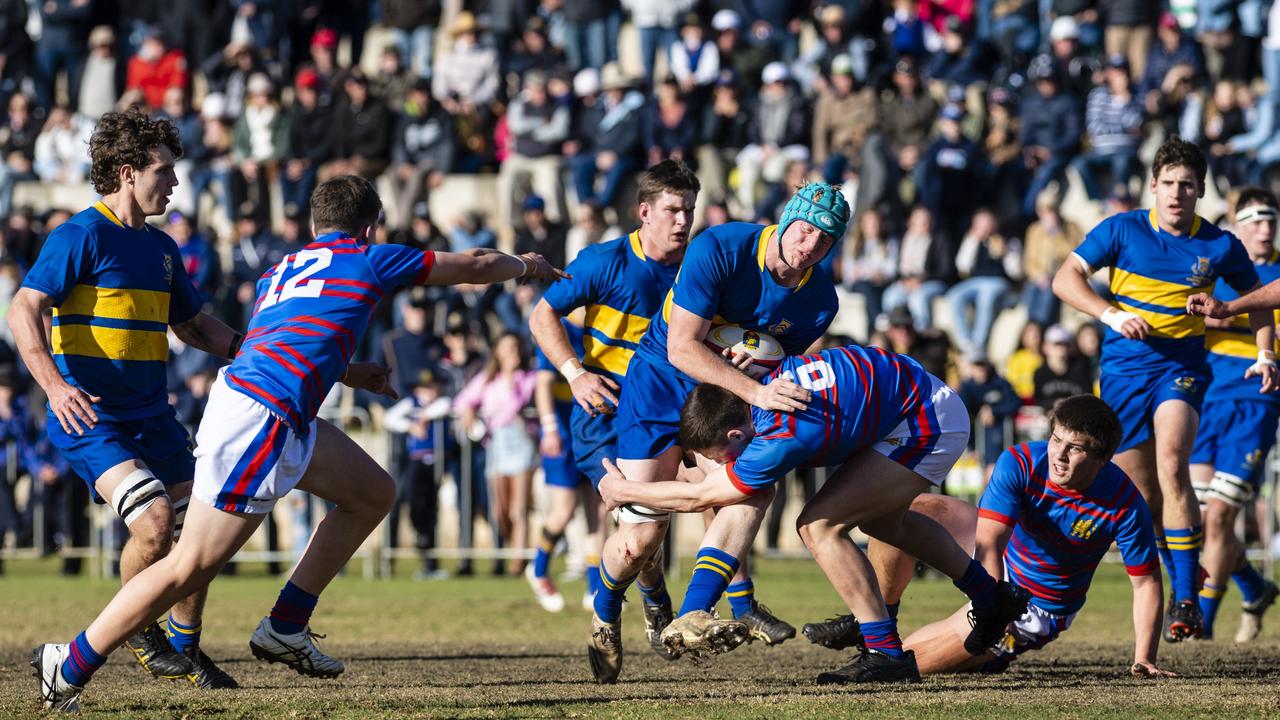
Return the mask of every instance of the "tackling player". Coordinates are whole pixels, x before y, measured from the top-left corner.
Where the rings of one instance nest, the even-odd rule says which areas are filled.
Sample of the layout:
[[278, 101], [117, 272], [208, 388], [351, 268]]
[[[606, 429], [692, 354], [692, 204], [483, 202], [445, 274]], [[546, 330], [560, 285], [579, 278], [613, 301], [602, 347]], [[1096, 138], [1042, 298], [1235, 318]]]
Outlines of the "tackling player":
[[[1246, 558], [1244, 545], [1236, 536], [1235, 525], [1240, 509], [1252, 501], [1263, 478], [1263, 462], [1274, 444], [1280, 415], [1280, 394], [1258, 395], [1256, 382], [1243, 377], [1254, 356], [1246, 319], [1239, 316], [1228, 320], [1207, 320], [1206, 342], [1213, 379], [1206, 394], [1202, 423], [1190, 460], [1191, 478], [1200, 502], [1206, 531], [1202, 563], [1208, 574], [1198, 600], [1204, 620], [1203, 637], [1212, 637], [1215, 618], [1230, 576], [1239, 587], [1245, 603], [1236, 642], [1248, 642], [1259, 634], [1262, 615], [1276, 601], [1276, 583], [1265, 579]], [[1258, 187], [1245, 187], [1238, 194], [1232, 228], [1242, 242], [1263, 284], [1280, 278], [1280, 254], [1275, 247], [1277, 204], [1273, 194]], [[1230, 299], [1238, 296], [1220, 280], [1214, 290], [1218, 298]]]
[[[1054, 277], [1054, 291], [1062, 300], [1108, 325], [1102, 347], [1100, 393], [1119, 416], [1125, 432], [1114, 461], [1143, 493], [1156, 523], [1156, 541], [1169, 572], [1173, 599], [1168, 610], [1168, 636], [1174, 641], [1201, 635], [1203, 619], [1197, 601], [1200, 551], [1203, 541], [1201, 518], [1190, 480], [1188, 461], [1197, 430], [1201, 405], [1210, 377], [1204, 342], [1205, 323], [1188, 312], [1188, 297], [1211, 289], [1219, 277], [1239, 293], [1259, 287], [1258, 275], [1243, 246], [1229, 233], [1198, 217], [1194, 207], [1204, 192], [1206, 161], [1199, 148], [1174, 136], [1157, 149], [1149, 188], [1155, 196], [1155, 208], [1113, 215], [1096, 226]], [[1261, 391], [1275, 390], [1274, 327], [1271, 314], [1259, 311], [1248, 315], [1256, 360], [1244, 374], [1262, 376]], [[1089, 286], [1088, 277], [1102, 267], [1111, 267], [1111, 302], [1102, 298]]]
[[[599, 488], [608, 507], [630, 502], [669, 511], [690, 512], [743, 505], [767, 507], [777, 480], [801, 464], [838, 468], [801, 511], [796, 527], [809, 550], [851, 612], [864, 620], [865, 651], [844, 667], [818, 676], [819, 683], [919, 681], [915, 658], [903, 648], [865, 555], [848, 535], [853, 528], [914, 555], [947, 575], [972, 600], [972, 630], [962, 645], [977, 655], [1001, 637], [1007, 624], [1023, 614], [1029, 597], [1025, 590], [992, 577], [982, 564], [968, 556], [942, 526], [907, 509], [916, 496], [941, 483], [968, 443], [969, 414], [956, 394], [912, 359], [873, 347], [846, 346], [785, 360], [770, 377], [770, 384], [789, 380], [813, 393], [810, 405], [791, 414], [752, 407], [724, 388], [705, 383], [694, 388], [680, 412], [680, 442], [685, 448], [722, 464], [701, 483], [631, 482], [614, 466]], [[732, 515], [721, 510], [706, 533], [680, 616], [663, 633], [664, 643], [698, 652], [718, 652], [741, 643], [743, 632], [709, 621], [708, 612], [759, 529], [760, 515]], [[703, 564], [722, 568], [720, 572], [702, 572]]]
[[308, 622], [321, 592], [388, 512], [396, 494], [393, 480], [359, 446], [340, 430], [315, 415], [334, 382], [392, 396], [385, 366], [350, 362], [378, 299], [388, 291], [409, 284], [493, 283], [524, 276], [553, 281], [560, 275], [536, 254], [514, 257], [483, 248], [460, 254], [427, 252], [401, 245], [370, 245], [382, 208], [371, 182], [355, 176], [341, 176], [322, 183], [311, 196], [314, 242], [287, 257], [258, 280], [258, 300], [242, 350], [216, 380], [197, 437], [195, 480], [185, 534], [170, 554], [133, 578], [73, 643], [39, 645], [32, 658], [45, 707], [75, 711], [82, 688], [121, 642], [149, 622], [159, 610], [207, 584], [251, 536], [277, 501], [295, 487], [330, 501], [334, 507], [316, 529], [271, 612], [256, 628], [249, 645], [257, 658], [285, 664], [305, 676], [336, 677], [344, 664], [317, 649]]
[[[20, 354], [48, 398], [48, 438], [89, 487], [96, 503], [108, 502], [131, 533], [119, 559], [122, 585], [165, 556], [183, 528], [194, 468], [190, 437], [169, 406], [166, 384], [169, 327], [186, 344], [217, 356], [233, 357], [243, 337], [201, 310], [201, 298], [188, 276], [178, 248], [169, 235], [145, 223], [147, 217], [162, 214], [177, 183], [173, 165], [182, 152], [177, 129], [170, 122], [136, 113], [108, 113], [101, 118], [90, 140], [91, 182], [103, 198], [53, 231], [9, 307], [8, 320]], [[156, 677], [187, 678], [198, 687], [235, 688], [237, 683], [199, 650], [201, 619], [206, 593], [201, 586], [188, 597], [177, 596], [168, 620], [169, 640], [151, 614], [126, 643], [142, 665]], [[52, 339], [47, 338], [42, 314], [53, 308]]]

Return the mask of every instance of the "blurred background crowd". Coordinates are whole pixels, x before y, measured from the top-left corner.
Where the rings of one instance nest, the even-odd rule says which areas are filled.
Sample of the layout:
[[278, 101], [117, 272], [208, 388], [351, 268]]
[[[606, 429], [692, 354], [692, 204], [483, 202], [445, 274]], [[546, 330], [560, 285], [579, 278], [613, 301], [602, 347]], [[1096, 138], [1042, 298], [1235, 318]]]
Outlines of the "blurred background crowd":
[[[1256, 0], [184, 0], [0, 0], [0, 313], [4, 310], [49, 232], [92, 201], [86, 144], [96, 119], [109, 110], [138, 106], [175, 122], [185, 150], [169, 215], [153, 219], [178, 242], [193, 280], [217, 315], [236, 328], [246, 324], [259, 275], [309, 238], [307, 196], [320, 178], [354, 172], [377, 182], [387, 214], [377, 240], [452, 251], [488, 246], [541, 253], [562, 267], [582, 248], [634, 228], [636, 173], [664, 158], [683, 158], [702, 178], [696, 224], [774, 220], [793, 188], [814, 177], [839, 184], [857, 213], [849, 233], [823, 263], [842, 299], [831, 342], [874, 342], [913, 355], [961, 390], [975, 420], [973, 477], [1012, 439], [1042, 431], [1042, 407], [1095, 385], [1100, 336], [1096, 327], [1062, 311], [1049, 286], [1052, 274], [1099, 218], [1143, 206], [1149, 158], [1171, 133], [1200, 144], [1211, 161], [1203, 215], [1215, 223], [1229, 216], [1232, 187], [1280, 181], [1280, 3]], [[392, 517], [390, 544], [433, 549], [446, 513], [459, 546], [472, 543], [470, 514], [500, 531], [488, 543], [522, 548], [528, 509], [489, 495], [484, 458], [486, 397], [535, 372], [526, 318], [541, 292], [536, 285], [418, 289], [382, 300], [359, 357], [392, 363], [400, 404], [337, 391], [324, 411], [377, 445], [403, 487], [403, 514], [416, 539], [399, 542], [400, 512]], [[83, 546], [89, 533], [84, 488], [42, 438], [43, 400], [16, 356], [5, 325], [0, 328], [0, 526], [19, 547]], [[172, 338], [171, 395], [181, 419], [194, 428], [217, 364]], [[426, 554], [423, 576], [441, 575], [433, 554]], [[512, 418], [536, 444], [539, 425]], [[538, 463], [511, 469], [532, 482]], [[769, 538], [776, 546], [785, 492]]]

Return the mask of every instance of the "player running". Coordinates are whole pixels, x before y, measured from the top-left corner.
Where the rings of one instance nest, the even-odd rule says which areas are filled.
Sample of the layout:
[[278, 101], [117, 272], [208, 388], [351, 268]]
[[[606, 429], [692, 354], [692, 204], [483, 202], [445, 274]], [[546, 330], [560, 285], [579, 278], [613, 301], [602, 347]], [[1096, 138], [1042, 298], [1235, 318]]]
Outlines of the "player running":
[[400, 245], [369, 245], [382, 211], [374, 186], [357, 176], [341, 176], [321, 184], [310, 197], [315, 242], [288, 256], [260, 279], [254, 315], [240, 353], [215, 381], [197, 437], [195, 480], [185, 534], [168, 556], [136, 575], [72, 643], [37, 646], [32, 661], [46, 708], [78, 710], [80, 692], [111, 651], [171, 603], [206, 585], [251, 536], [279, 498], [296, 487], [335, 504], [317, 528], [271, 612], [256, 628], [249, 644], [256, 658], [285, 664], [303, 675], [334, 678], [344, 670], [342, 662], [319, 651], [308, 623], [321, 592], [384, 517], [395, 499], [394, 481], [353, 440], [315, 414], [334, 382], [395, 397], [388, 383], [389, 369], [375, 363], [349, 362], [380, 296], [408, 284], [492, 283], [520, 277], [555, 280], [560, 274], [537, 255], [511, 256], [483, 248], [460, 254], [427, 252]]
[[[166, 382], [169, 329], [190, 346], [221, 357], [233, 357], [242, 337], [200, 309], [203, 302], [187, 274], [177, 245], [164, 232], [145, 223], [147, 217], [162, 214], [177, 183], [173, 165], [182, 152], [177, 130], [170, 122], [131, 112], [103, 115], [90, 139], [91, 181], [103, 198], [53, 231], [9, 307], [8, 320], [20, 354], [48, 398], [48, 438], [89, 487], [96, 503], [108, 503], [129, 529], [130, 537], [119, 558], [122, 585], [166, 555], [183, 528], [194, 468], [190, 437], [169, 406]], [[200, 650], [201, 617], [207, 591], [199, 586], [188, 596], [172, 595], [168, 639], [154, 617], [170, 605], [157, 606], [125, 641], [140, 663], [157, 678], [187, 678], [198, 687], [233, 688], [238, 685]], [[52, 307], [52, 340], [47, 338], [42, 315]]]
[[[1156, 541], [1170, 576], [1172, 600], [1167, 611], [1168, 638], [1177, 641], [1202, 634], [1203, 618], [1197, 601], [1200, 551], [1203, 541], [1201, 517], [1190, 480], [1188, 464], [1211, 371], [1206, 358], [1204, 320], [1188, 312], [1188, 297], [1210, 290], [1219, 278], [1239, 293], [1259, 287], [1258, 275], [1244, 248], [1232, 234], [1209, 223], [1194, 213], [1197, 201], [1203, 194], [1207, 163], [1199, 148], [1174, 136], [1157, 149], [1150, 184], [1156, 207], [1115, 215], [1098, 224], [1054, 277], [1054, 291], [1062, 300], [1107, 324], [1101, 359], [1101, 395], [1118, 414], [1125, 432], [1114, 460], [1143, 494], [1156, 521]], [[1256, 359], [1243, 374], [1262, 377], [1261, 392], [1275, 390], [1274, 324], [1270, 313], [1257, 311], [1248, 315]], [[1101, 298], [1088, 283], [1089, 276], [1102, 267], [1111, 267], [1110, 301]]]
[[[1068, 628], [1083, 605], [1097, 566], [1113, 542], [1118, 546], [1132, 584], [1135, 647], [1131, 673], [1140, 676], [1172, 676], [1156, 665], [1161, 622], [1162, 589], [1151, 518], [1146, 503], [1122, 471], [1109, 461], [1123, 433], [1117, 416], [1105, 403], [1092, 395], [1077, 395], [1058, 402], [1051, 415], [1049, 440], [1009, 447], [1000, 457], [977, 507], [951, 496], [921, 494], [910, 509], [940, 524], [994, 576], [1004, 576], [1033, 594], [1025, 613], [1008, 627], [1002, 640], [975, 657], [962, 646], [969, 631], [966, 608], [910, 634], [902, 644], [916, 655], [921, 674], [963, 671], [1001, 672], [1022, 653], [1044, 647]], [[873, 539], [867, 551], [890, 610], [895, 617], [901, 597], [915, 572], [916, 559], [904, 551]], [[860, 643], [857, 622], [850, 615], [809, 628], [827, 646], [845, 647]]]
[[[1238, 585], [1244, 601], [1236, 642], [1250, 642], [1261, 631], [1261, 617], [1277, 598], [1277, 584], [1264, 578], [1246, 558], [1244, 545], [1236, 536], [1235, 525], [1240, 509], [1252, 502], [1263, 479], [1263, 462], [1274, 444], [1280, 417], [1280, 394], [1258, 395], [1256, 382], [1243, 377], [1254, 356], [1245, 317], [1207, 321], [1206, 342], [1213, 379], [1206, 394], [1202, 425], [1190, 458], [1190, 472], [1204, 519], [1205, 541], [1202, 563], [1208, 574], [1198, 600], [1204, 620], [1203, 637], [1212, 637], [1214, 621], [1230, 576]], [[1273, 194], [1258, 187], [1244, 187], [1238, 194], [1232, 228], [1243, 244], [1263, 284], [1280, 278], [1280, 253], [1275, 249], [1277, 202]], [[1231, 299], [1238, 296], [1220, 280], [1214, 290], [1218, 298]]]
[[[866, 557], [848, 535], [853, 528], [908, 552], [948, 575], [972, 601], [971, 630], [962, 645], [977, 655], [1001, 637], [1007, 624], [1024, 614], [1029, 596], [1026, 590], [992, 577], [980, 562], [971, 559], [940, 525], [908, 510], [913, 498], [941, 483], [968, 443], [969, 417], [957, 394], [910, 358], [873, 347], [846, 346], [785, 360], [769, 378], [770, 384], [788, 380], [813, 393], [809, 406], [790, 414], [753, 407], [722, 387], [704, 383], [693, 390], [680, 412], [680, 441], [683, 447], [722, 464], [701, 483], [631, 482], [614, 466], [599, 488], [609, 508], [629, 502], [667, 511], [687, 512], [744, 505], [766, 507], [778, 480], [801, 464], [836, 468], [822, 488], [802, 509], [796, 524], [803, 541], [854, 616], [863, 619], [864, 652], [840, 669], [819, 675], [819, 684], [920, 680], [914, 656], [904, 649]], [[663, 633], [664, 643], [696, 652], [720, 652], [740, 643], [741, 632], [709, 622], [708, 613], [758, 531], [759, 515], [732, 515], [721, 510], [705, 535], [680, 615]]]

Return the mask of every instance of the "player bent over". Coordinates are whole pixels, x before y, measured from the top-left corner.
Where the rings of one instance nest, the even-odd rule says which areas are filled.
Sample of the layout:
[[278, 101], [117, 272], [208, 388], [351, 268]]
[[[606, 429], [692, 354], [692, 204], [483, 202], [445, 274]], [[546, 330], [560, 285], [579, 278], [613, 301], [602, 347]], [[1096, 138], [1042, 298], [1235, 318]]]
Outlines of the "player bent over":
[[520, 277], [554, 280], [559, 274], [538, 255], [515, 257], [483, 249], [461, 254], [425, 252], [402, 245], [369, 245], [382, 208], [372, 184], [361, 178], [344, 175], [319, 185], [311, 197], [315, 242], [288, 256], [260, 279], [254, 315], [239, 355], [217, 378], [197, 436], [196, 477], [185, 533], [170, 554], [127, 583], [91, 625], [70, 644], [42, 644], [32, 658], [45, 707], [76, 710], [80, 692], [111, 651], [164, 608], [208, 583], [251, 536], [278, 499], [295, 487], [329, 500], [335, 506], [317, 528], [269, 616], [260, 622], [249, 643], [255, 656], [315, 677], [335, 677], [344, 665], [316, 648], [308, 624], [319, 595], [388, 511], [394, 499], [394, 482], [359, 446], [334, 426], [314, 416], [334, 382], [394, 396], [388, 385], [388, 369], [374, 363], [349, 363], [378, 299], [387, 292], [408, 284], [492, 283]]
[[[614, 467], [600, 488], [608, 506], [631, 502], [682, 513], [755, 502], [765, 506], [776, 481], [802, 463], [838, 468], [802, 510], [796, 524], [802, 539], [842, 599], [862, 624], [866, 650], [844, 667], [818, 676], [819, 683], [919, 680], [915, 657], [902, 647], [894, 620], [888, 613], [868, 560], [848, 535], [853, 528], [914, 555], [949, 576], [972, 601], [972, 630], [963, 645], [977, 655], [1001, 637], [1007, 624], [1024, 613], [1029, 595], [1023, 588], [993, 578], [981, 563], [970, 558], [940, 524], [908, 509], [914, 498], [942, 481], [966, 445], [969, 432], [968, 415], [956, 394], [912, 359], [872, 347], [847, 346], [785, 360], [769, 379], [790, 379], [813, 393], [809, 407], [791, 414], [753, 408], [720, 386], [700, 384], [682, 407], [680, 425], [682, 446], [723, 464], [699, 484], [630, 482]], [[733, 645], [737, 637], [705, 622], [706, 612], [726, 586], [727, 576], [754, 539], [760, 523], [741, 522], [741, 517], [719, 512], [704, 537], [681, 614], [664, 633], [664, 642], [695, 651], [717, 652]]]
[[[1033, 594], [1025, 613], [1008, 627], [1003, 639], [974, 657], [962, 647], [968, 628], [965, 608], [908, 636], [902, 644], [915, 653], [921, 674], [962, 671], [1000, 672], [1025, 651], [1042, 648], [1069, 627], [1083, 605], [1097, 565], [1113, 542], [1118, 545], [1132, 584], [1135, 649], [1131, 672], [1136, 675], [1173, 675], [1156, 665], [1163, 600], [1158, 558], [1148, 507], [1132, 483], [1110, 459], [1123, 432], [1117, 416], [1103, 401], [1091, 395], [1078, 395], [1059, 401], [1052, 414], [1049, 440], [1013, 446], [1002, 453], [977, 508], [956, 498], [933, 494], [919, 496], [910, 508], [946, 528], [958, 544], [971, 551], [992, 575], [1004, 576]], [[891, 608], [895, 609], [914, 573], [915, 559], [901, 550], [874, 539], [867, 551]], [[856, 642], [855, 622], [844, 640]]]
[[[109, 502], [131, 534], [119, 558], [122, 585], [167, 554], [183, 528], [195, 463], [188, 433], [169, 406], [166, 385], [169, 328], [188, 345], [218, 356], [233, 357], [242, 337], [200, 309], [202, 300], [187, 275], [180, 252], [171, 237], [145, 223], [147, 217], [162, 214], [177, 182], [173, 164], [183, 151], [173, 124], [138, 113], [107, 113], [99, 122], [89, 143], [93, 185], [103, 198], [53, 231], [9, 307], [8, 320], [20, 354], [49, 399], [48, 439], [89, 487], [96, 503]], [[169, 639], [151, 614], [126, 643], [141, 664], [157, 678], [184, 678], [201, 688], [234, 688], [237, 684], [199, 649], [205, 589], [199, 586], [188, 596], [176, 596], [168, 619]], [[47, 338], [42, 314], [53, 308], [52, 339]]]

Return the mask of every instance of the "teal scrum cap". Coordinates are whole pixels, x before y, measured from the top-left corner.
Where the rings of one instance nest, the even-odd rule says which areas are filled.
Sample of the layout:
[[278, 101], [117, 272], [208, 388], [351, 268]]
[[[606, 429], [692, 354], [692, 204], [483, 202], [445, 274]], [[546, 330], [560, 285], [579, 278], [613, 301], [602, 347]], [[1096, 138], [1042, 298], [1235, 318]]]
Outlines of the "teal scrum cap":
[[797, 191], [786, 204], [779, 220], [777, 234], [780, 239], [791, 223], [797, 220], [803, 220], [821, 231], [829, 234], [837, 241], [844, 237], [851, 215], [850, 206], [836, 186], [823, 182], [815, 182], [806, 185]]

